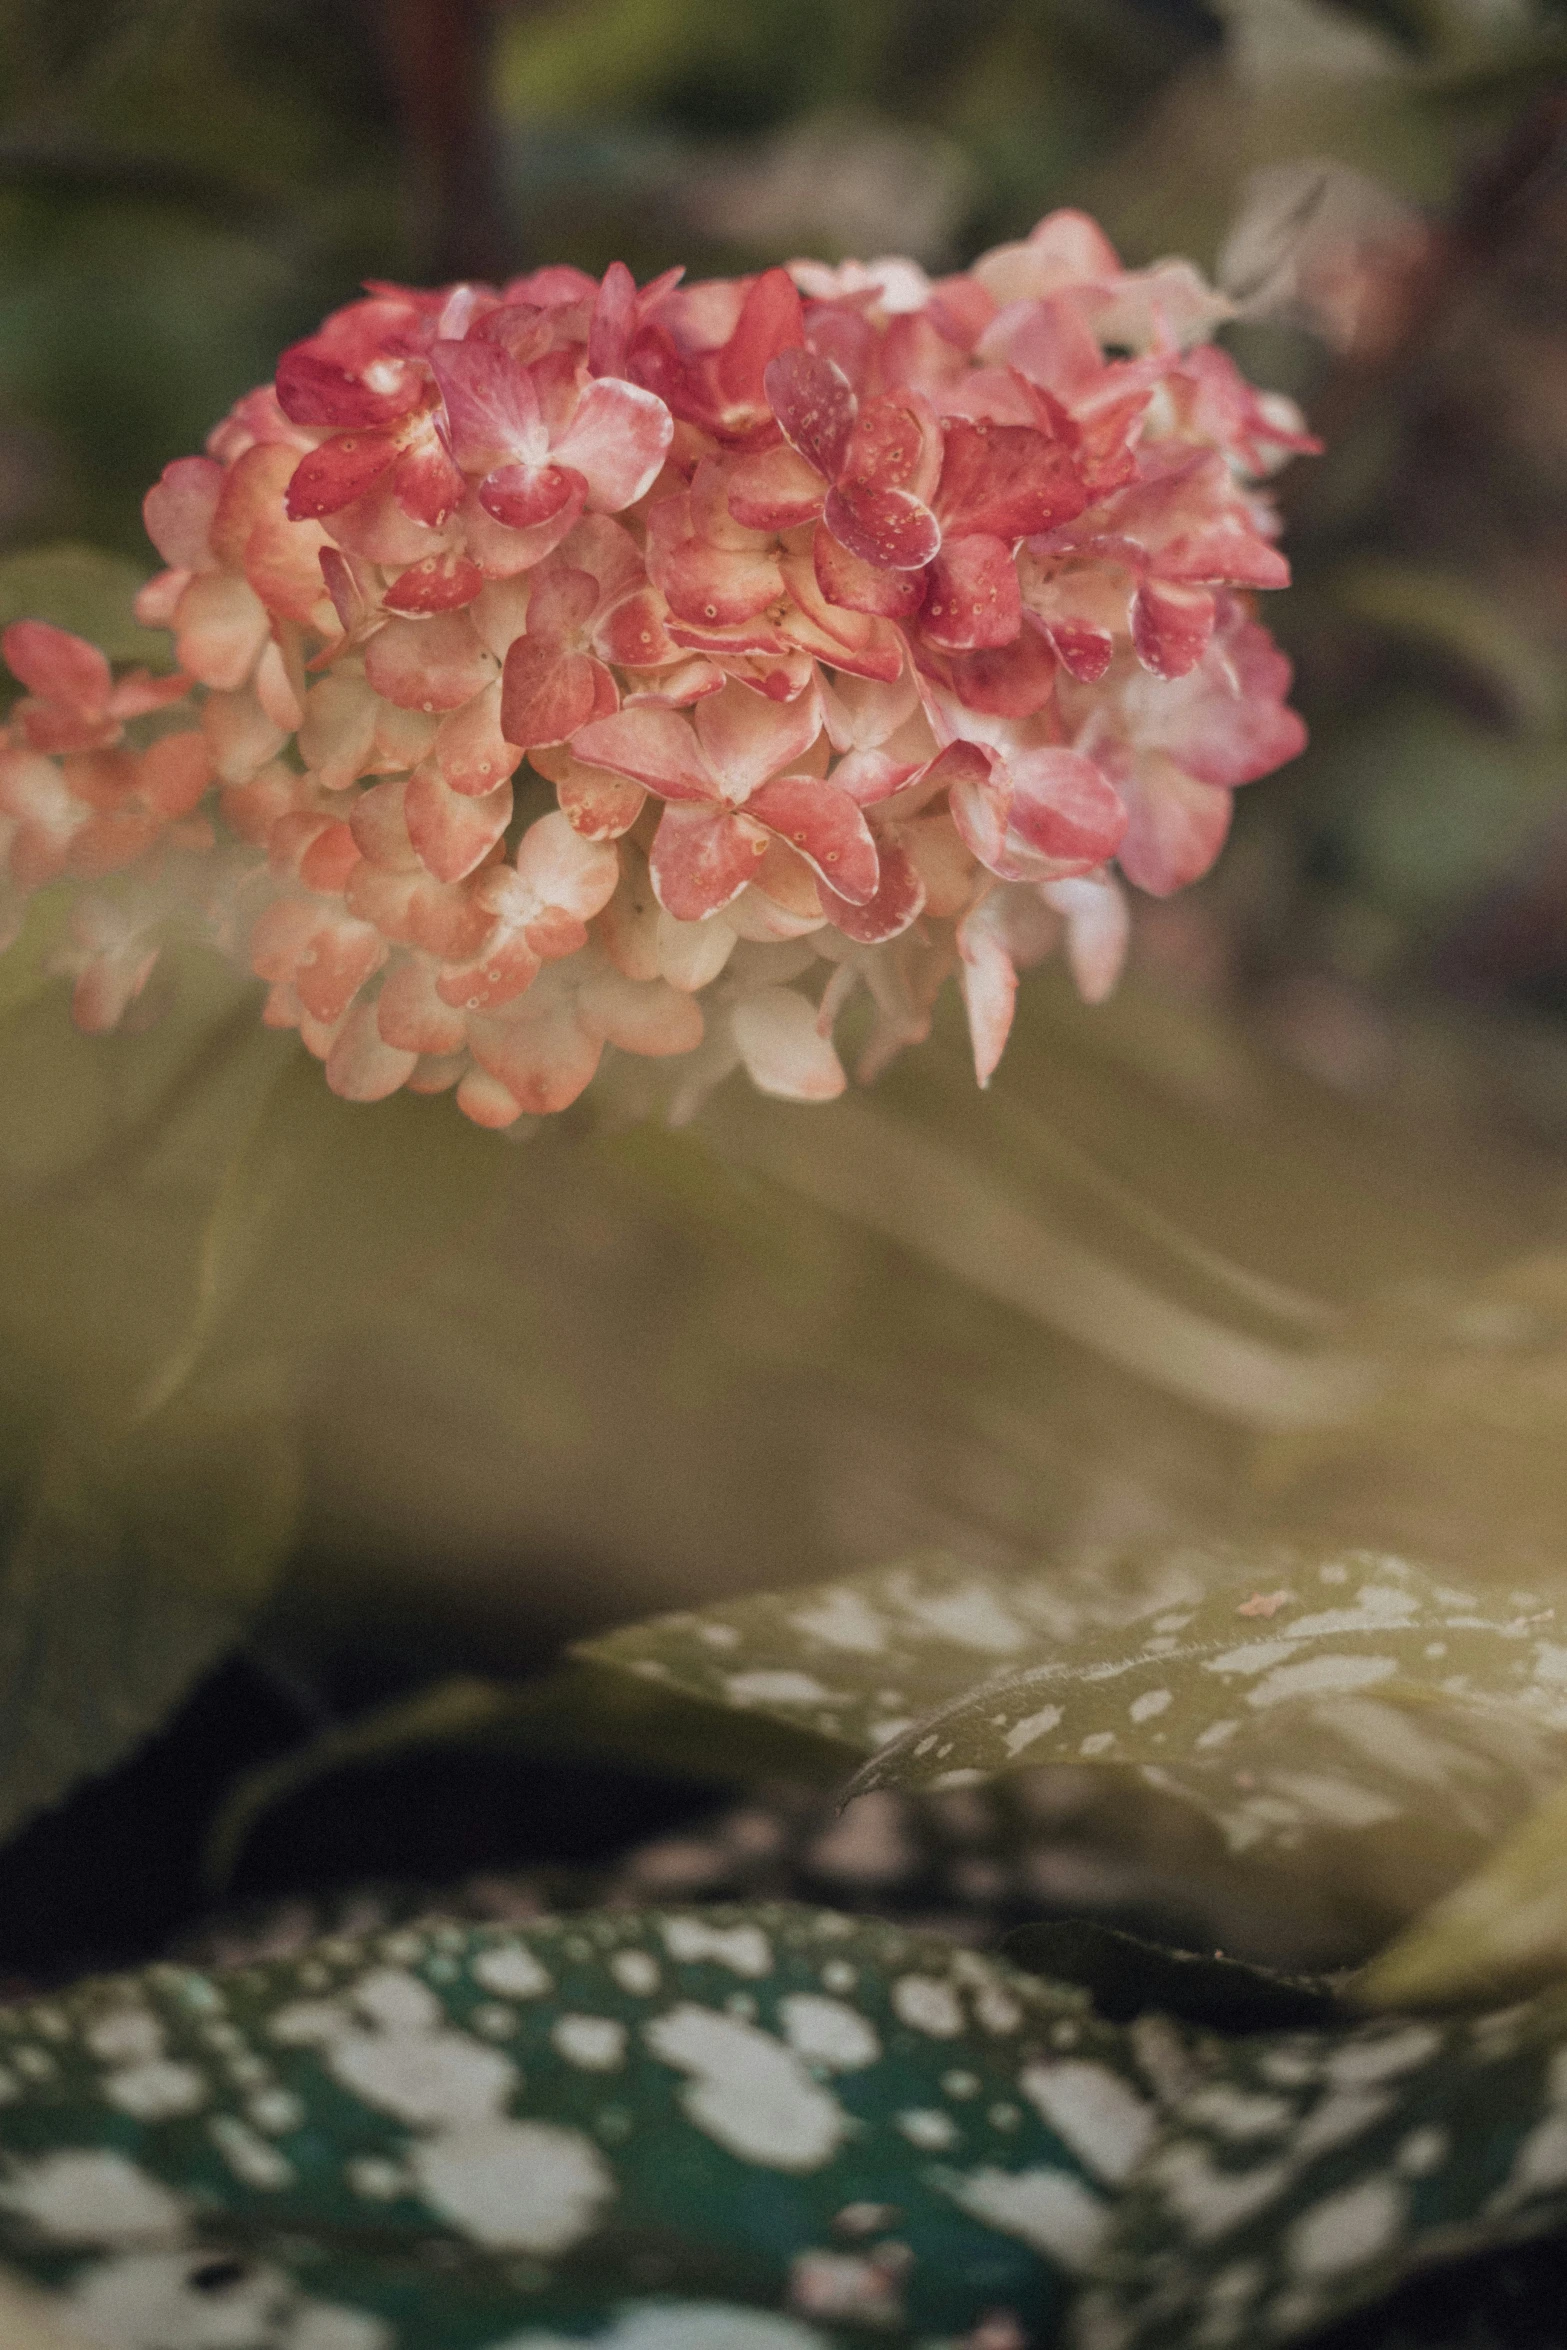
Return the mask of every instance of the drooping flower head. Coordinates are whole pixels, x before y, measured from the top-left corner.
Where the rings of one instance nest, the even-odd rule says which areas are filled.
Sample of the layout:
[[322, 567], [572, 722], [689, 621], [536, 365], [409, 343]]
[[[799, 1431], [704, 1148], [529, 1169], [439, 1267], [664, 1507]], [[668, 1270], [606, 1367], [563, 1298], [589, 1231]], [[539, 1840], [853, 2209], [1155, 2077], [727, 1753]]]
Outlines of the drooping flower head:
[[1019, 968], [1062, 946], [1085, 998], [1113, 987], [1128, 937], [1122, 879], [1160, 895], [1198, 878], [1222, 847], [1233, 791], [1301, 749], [1286, 663], [1252, 615], [1252, 592], [1286, 582], [1264, 479], [1309, 440], [1288, 401], [1257, 393], [1209, 338], [1229, 308], [1185, 262], [1128, 272], [1091, 220], [1065, 212], [937, 283], [907, 261], [783, 268], [699, 285], [549, 267], [505, 284], [416, 291], [382, 284], [331, 317], [147, 495], [146, 527], [167, 566], [140, 594], [139, 618], [173, 631], [176, 673], [115, 677], [95, 647], [37, 621], [8, 629], [3, 653], [25, 689], [0, 746], [0, 840], [9, 920], [40, 885], [71, 880], [77, 1019], [109, 1028], [144, 987], [166, 936], [191, 924], [268, 986], [263, 1019], [297, 1031], [348, 1099], [451, 1088], [469, 1117], [496, 1128], [575, 1100], [610, 1049], [669, 1059], [677, 1115], [740, 1062], [767, 1092], [816, 1101], [843, 1089], [835, 1024], [862, 986], [873, 1010], [864, 1074], [925, 1033], [945, 979], [962, 987], [982, 1083], [1004, 1048]]

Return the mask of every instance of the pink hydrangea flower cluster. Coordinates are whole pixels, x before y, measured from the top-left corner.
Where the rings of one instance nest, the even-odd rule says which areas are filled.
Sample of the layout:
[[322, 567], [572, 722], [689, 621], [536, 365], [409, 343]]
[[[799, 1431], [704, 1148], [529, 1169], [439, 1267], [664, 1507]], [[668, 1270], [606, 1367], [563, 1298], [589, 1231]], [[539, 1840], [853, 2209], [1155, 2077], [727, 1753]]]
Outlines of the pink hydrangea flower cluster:
[[178, 673], [120, 678], [97, 649], [42, 622], [10, 627], [2, 649], [25, 689], [0, 748], [0, 837], [12, 914], [43, 883], [78, 881], [70, 954], [81, 1024], [109, 1028], [141, 992], [166, 939], [193, 925], [267, 984], [266, 1021], [297, 1030], [348, 1099], [451, 1088], [469, 1117], [495, 1128], [572, 1102], [606, 1053], [672, 1057], [676, 1115], [739, 1062], [771, 1094], [825, 1100], [845, 1084], [833, 1033], [859, 988], [871, 1003], [863, 1073], [926, 1033], [944, 979], [961, 983], [982, 1083], [1003, 1051], [1019, 968], [1061, 944], [1086, 998], [1112, 987], [1128, 933], [1121, 881], [1164, 894], [1204, 873], [1225, 839], [1233, 790], [1300, 750], [1286, 662], [1251, 614], [1251, 593], [1287, 580], [1262, 480], [1308, 441], [1289, 402], [1256, 392], [1209, 338], [1229, 307], [1182, 261], [1129, 272], [1090, 219], [1064, 212], [936, 283], [909, 261], [785, 268], [697, 285], [547, 267], [503, 286], [379, 286], [331, 317], [147, 496], [146, 527], [168, 567], [141, 592], [139, 618], [173, 630]]

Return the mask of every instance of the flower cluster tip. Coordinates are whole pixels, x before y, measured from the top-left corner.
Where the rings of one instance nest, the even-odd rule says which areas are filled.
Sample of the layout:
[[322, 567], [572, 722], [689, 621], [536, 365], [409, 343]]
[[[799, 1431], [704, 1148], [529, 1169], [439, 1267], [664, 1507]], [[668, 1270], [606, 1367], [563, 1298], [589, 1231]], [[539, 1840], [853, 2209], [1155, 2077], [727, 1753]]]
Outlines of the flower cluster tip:
[[573, 1102], [612, 1053], [668, 1060], [667, 1110], [684, 1116], [737, 1064], [767, 1093], [823, 1101], [846, 1083], [834, 1036], [851, 998], [868, 997], [861, 1075], [925, 1035], [944, 980], [960, 983], [982, 1084], [1004, 1048], [1019, 971], [1060, 947], [1089, 1001], [1113, 987], [1128, 941], [1124, 882], [1163, 895], [1202, 875], [1224, 842], [1233, 791], [1301, 749], [1287, 663], [1252, 614], [1252, 593], [1287, 581], [1265, 479], [1309, 440], [1288, 400], [1256, 392], [1211, 337], [1230, 307], [1183, 261], [1128, 271], [1093, 222], [1069, 211], [938, 282], [906, 260], [781, 268], [704, 284], [548, 267], [502, 286], [372, 287], [303, 342], [147, 495], [146, 526], [166, 566], [139, 595], [140, 621], [173, 632], [175, 673], [115, 675], [96, 647], [40, 621], [9, 627], [3, 655], [25, 691], [0, 739], [1, 921], [46, 883], [77, 883], [68, 956], [82, 1026], [112, 1028], [141, 993], [167, 939], [192, 928], [266, 984], [265, 1021], [298, 1031], [341, 1096], [452, 1089], [470, 1119], [496, 1128]]

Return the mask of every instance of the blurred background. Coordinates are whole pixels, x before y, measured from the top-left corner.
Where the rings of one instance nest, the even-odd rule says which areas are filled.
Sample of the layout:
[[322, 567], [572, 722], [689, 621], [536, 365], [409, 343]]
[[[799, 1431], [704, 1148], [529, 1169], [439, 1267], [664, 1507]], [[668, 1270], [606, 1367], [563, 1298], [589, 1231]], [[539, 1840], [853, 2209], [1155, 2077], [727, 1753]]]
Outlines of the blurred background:
[[[231, 1587], [189, 1536], [134, 1554], [200, 1556], [161, 1613], [169, 1658], [131, 1695], [106, 1671], [89, 1768], [102, 1770], [183, 1704], [149, 1751], [33, 1825], [0, 1861], [0, 1963], [29, 1968], [152, 1942], [199, 1903], [198, 1854], [221, 1790], [242, 1766], [445, 1670], [523, 1673], [574, 1632], [726, 1588], [802, 1580], [937, 1541], [990, 1564], [1147, 1533], [1303, 1525], [1498, 1567], [1561, 1563], [1567, 1476], [1567, 8], [1531, 0], [503, 0], [0, 0], [0, 621], [35, 612], [147, 658], [128, 598], [148, 569], [142, 491], [362, 279], [508, 275], [545, 261], [730, 273], [792, 256], [908, 254], [947, 270], [1064, 204], [1095, 211], [1132, 263], [1184, 251], [1248, 296], [1232, 344], [1254, 378], [1298, 397], [1329, 446], [1282, 485], [1296, 584], [1265, 615], [1294, 658], [1312, 749], [1241, 800], [1233, 842], [1207, 883], [1138, 915], [1131, 982], [1092, 1016], [1041, 976], [996, 1089], [980, 1103], [951, 1023], [864, 1102], [812, 1113], [724, 1095], [687, 1137], [562, 1127], [513, 1152], [423, 1102], [347, 1111], [271, 1037], [226, 1060], [232, 1001], [206, 995], [153, 1038], [72, 1042], [58, 991], [0, 1037], [7, 1228], [0, 1374], [14, 1427], [96, 1429], [177, 1344], [188, 1285], [244, 1232], [202, 1375], [287, 1431], [277, 1559]], [[397, 1795], [403, 1847], [365, 1833], [393, 1799], [284, 1811], [251, 1853], [256, 1886], [510, 1855], [562, 1804], [590, 1845], [636, 1815], [625, 1783], [429, 1779]], [[8, 1688], [98, 1689], [99, 1661], [36, 1622], [38, 1474], [31, 1453], [10, 1477]], [[996, 1184], [1034, 1220], [1038, 1266], [958, 1246], [941, 1183], [985, 1213]], [[77, 1758], [41, 1765], [18, 1817], [57, 1797]], [[263, 1094], [282, 1159], [235, 1145]], [[82, 1505], [70, 1609], [96, 1591]], [[894, 1135], [934, 1173], [912, 1206]], [[1108, 1325], [1091, 1300], [1106, 1264], [1122, 1279]], [[244, 1663], [219, 1662], [264, 1599]], [[1269, 1347], [1272, 1401], [1247, 1386]], [[1325, 220], [1338, 263], [1309, 265]]]

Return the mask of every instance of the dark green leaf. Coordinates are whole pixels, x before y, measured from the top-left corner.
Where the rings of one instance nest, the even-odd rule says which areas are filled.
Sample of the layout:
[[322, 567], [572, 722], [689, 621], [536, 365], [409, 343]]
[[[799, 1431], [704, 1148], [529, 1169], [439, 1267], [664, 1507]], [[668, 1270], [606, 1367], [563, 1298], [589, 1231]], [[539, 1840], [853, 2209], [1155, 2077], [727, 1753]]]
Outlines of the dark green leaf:
[[[168, 1965], [0, 2013], [0, 2253], [52, 2288], [89, 2336], [148, 2345], [192, 2339], [223, 2309], [226, 2342], [279, 2341], [301, 2350], [478, 2350], [525, 2326], [542, 2346], [587, 2322], [623, 2350], [802, 2350], [865, 2323], [950, 2335], [1006, 2309], [1025, 2339], [1049, 2334], [1104, 2230], [1116, 2185], [1154, 2134], [1171, 2055], [1092, 2020], [1077, 1996], [933, 1938], [799, 1908], [601, 1913], [510, 1931], [439, 1923], [318, 1945], [300, 1960], [216, 1976]], [[794, 2312], [793, 2329], [721, 2326], [715, 2303]], [[635, 2327], [622, 2306], [631, 2298], [650, 2304]]]
[[1223, 2350], [1232, 2344], [1271, 2345], [1315, 2335], [1356, 2309], [1372, 2309], [1418, 2268], [1561, 2230], [1567, 2221], [1567, 2000], [1558, 1996], [1444, 2025], [1399, 2017], [1332, 2032], [1278, 2034], [1230, 2041], [1130, 2181], [1072, 2336], [1074, 2350]]
[[97, 1442], [86, 1429], [59, 1430], [46, 1436], [0, 1571], [0, 1836], [56, 1800], [80, 1777], [107, 1769], [158, 1725], [196, 1679], [244, 1634], [280, 1566], [293, 1530], [298, 1468], [293, 1432], [277, 1414], [206, 1400], [175, 1405], [130, 1432]]
[[1169, 1947], [1081, 1918], [1024, 1927], [1008, 1935], [1002, 1948], [1013, 1963], [1055, 1981], [1078, 1983], [1089, 1992], [1097, 2012], [1111, 2022], [1128, 2023], [1141, 2013], [1160, 2012], [1222, 2032], [1247, 2033], [1322, 2025], [1344, 2018], [1334, 1978], [1285, 1974], [1229, 1958]]

